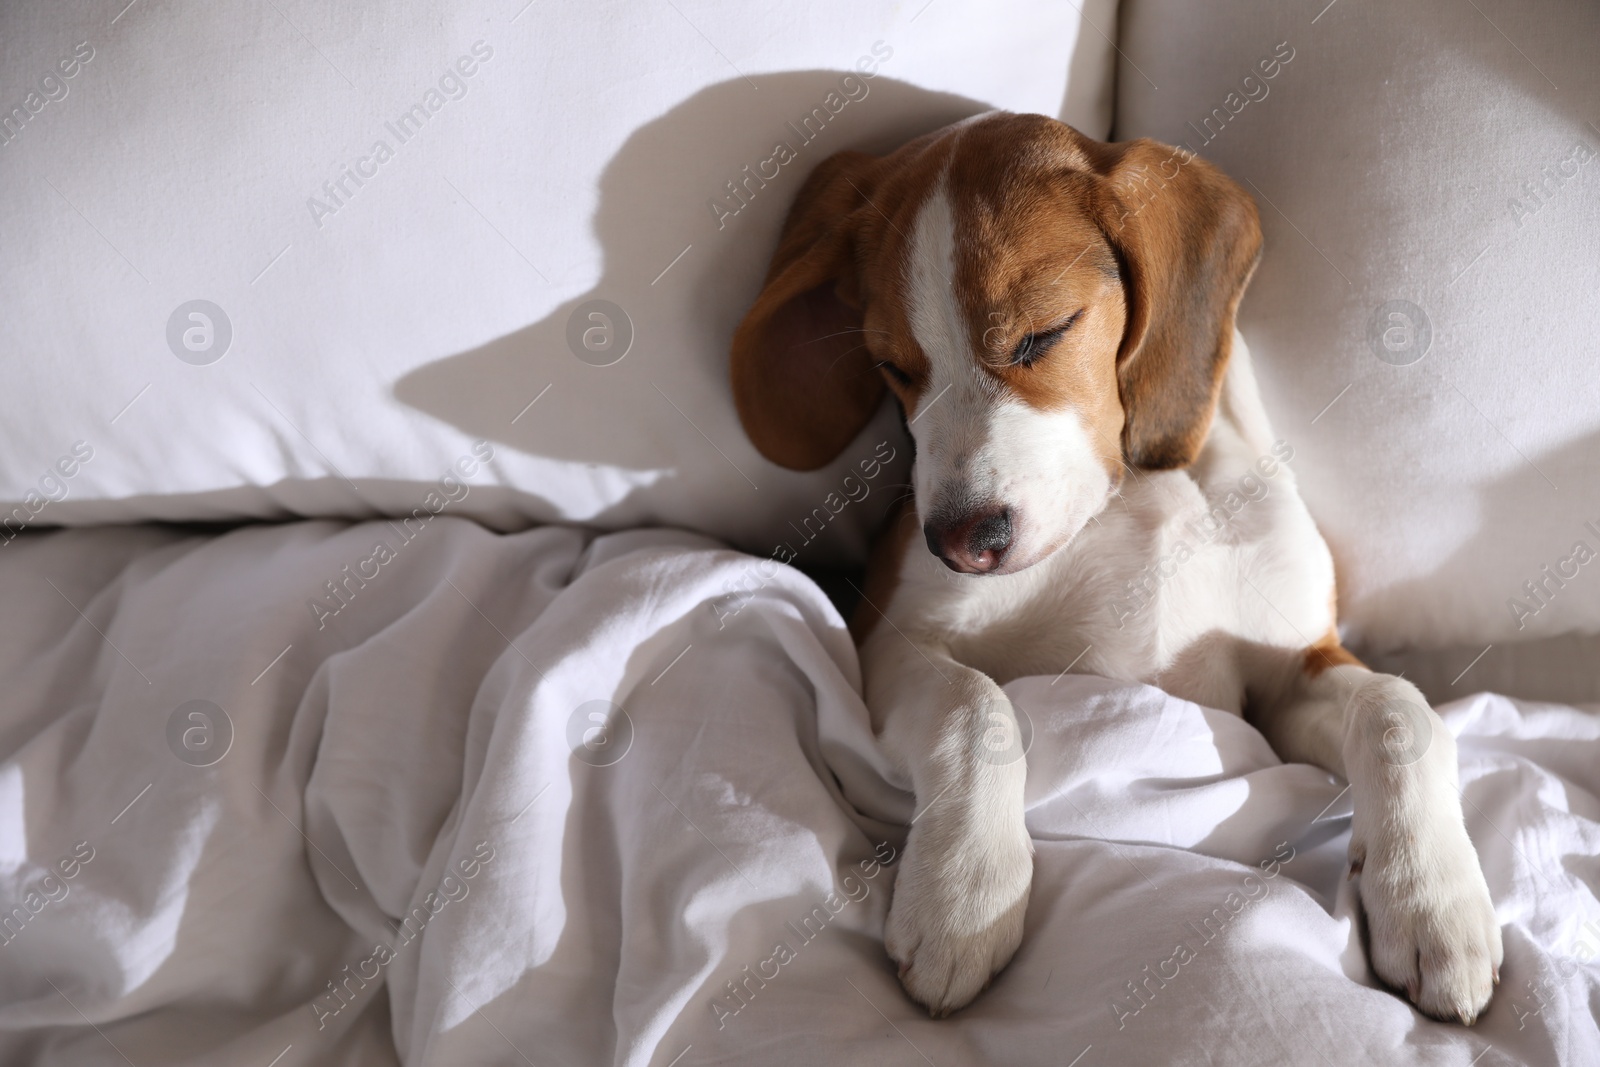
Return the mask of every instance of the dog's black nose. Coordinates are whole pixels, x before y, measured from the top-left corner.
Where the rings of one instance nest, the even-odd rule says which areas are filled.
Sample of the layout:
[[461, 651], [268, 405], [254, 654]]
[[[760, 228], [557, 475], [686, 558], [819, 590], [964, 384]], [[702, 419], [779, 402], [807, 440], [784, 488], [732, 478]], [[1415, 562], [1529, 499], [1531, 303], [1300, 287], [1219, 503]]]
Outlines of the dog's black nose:
[[941, 517], [930, 519], [923, 528], [929, 550], [954, 571], [977, 574], [992, 572], [999, 567], [1012, 542], [1013, 530], [1010, 509], [1002, 507], [971, 512], [952, 521]]

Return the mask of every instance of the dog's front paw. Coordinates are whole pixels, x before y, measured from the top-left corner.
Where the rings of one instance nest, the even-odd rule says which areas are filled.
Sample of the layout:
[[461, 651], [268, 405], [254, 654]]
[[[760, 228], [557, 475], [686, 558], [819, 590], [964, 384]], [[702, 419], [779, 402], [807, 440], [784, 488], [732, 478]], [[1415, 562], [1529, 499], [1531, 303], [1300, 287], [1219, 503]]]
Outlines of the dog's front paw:
[[1501, 932], [1475, 850], [1462, 825], [1441, 819], [1439, 824], [1405, 835], [1397, 829], [1380, 832], [1369, 842], [1352, 840], [1353, 873], [1359, 872], [1359, 888], [1369, 934], [1371, 964], [1376, 975], [1395, 989], [1404, 989], [1419, 1010], [1435, 1019], [1473, 1024], [1490, 1001], [1503, 958]]
[[952, 839], [934, 832], [912, 835], [898, 873], [885, 933], [886, 949], [899, 966], [900, 979], [907, 993], [938, 1018], [969, 1004], [1010, 960], [1020, 942], [1032, 878], [1032, 848], [1025, 832], [998, 840], [979, 840], [969, 836]]

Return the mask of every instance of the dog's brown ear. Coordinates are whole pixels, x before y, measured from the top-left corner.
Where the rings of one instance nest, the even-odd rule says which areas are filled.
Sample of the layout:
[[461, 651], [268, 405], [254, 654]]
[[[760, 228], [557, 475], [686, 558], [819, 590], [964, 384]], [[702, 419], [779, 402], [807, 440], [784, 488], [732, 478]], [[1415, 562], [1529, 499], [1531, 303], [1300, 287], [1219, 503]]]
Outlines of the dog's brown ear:
[[737, 329], [732, 342], [730, 375], [734, 400], [745, 432], [759, 451], [771, 461], [794, 470], [815, 470], [835, 458], [870, 420], [886, 389], [865, 344], [857, 269], [856, 235], [874, 185], [878, 160], [858, 152], [841, 152], [825, 160], [807, 179], [789, 213], [762, 292]]
[[1123, 448], [1127, 462], [1147, 470], [1185, 467], [1197, 457], [1212, 418], [1231, 346], [1236, 310], [1262, 247], [1259, 220], [1254, 201], [1240, 186], [1190, 151], [1142, 139], [1103, 147], [1097, 163], [1111, 195], [1102, 208], [1102, 227], [1126, 266], [1127, 324], [1118, 360], [1118, 379], [1124, 413]]

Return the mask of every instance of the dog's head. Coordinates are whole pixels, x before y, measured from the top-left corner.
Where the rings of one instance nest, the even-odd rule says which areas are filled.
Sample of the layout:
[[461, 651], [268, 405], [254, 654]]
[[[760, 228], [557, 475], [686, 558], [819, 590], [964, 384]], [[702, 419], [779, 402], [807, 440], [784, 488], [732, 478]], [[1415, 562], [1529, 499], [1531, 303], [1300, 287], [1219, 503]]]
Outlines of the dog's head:
[[1182, 468], [1196, 457], [1210, 425], [1230, 347], [1235, 309], [1259, 254], [1260, 230], [1254, 203], [1240, 187], [1190, 152], [1144, 140], [1106, 145], [1046, 117], [995, 112], [926, 135], [881, 158], [846, 151], [823, 161], [799, 191], [760, 296], [734, 335], [731, 368], [734, 397], [748, 437], [767, 458], [791, 469], [816, 469], [836, 457], [868, 421], [888, 387], [901, 402], [916, 448], [914, 483], [917, 512], [931, 550], [958, 572], [1008, 573], [1032, 566], [1066, 543], [1104, 506], [1128, 466], [1147, 469]]

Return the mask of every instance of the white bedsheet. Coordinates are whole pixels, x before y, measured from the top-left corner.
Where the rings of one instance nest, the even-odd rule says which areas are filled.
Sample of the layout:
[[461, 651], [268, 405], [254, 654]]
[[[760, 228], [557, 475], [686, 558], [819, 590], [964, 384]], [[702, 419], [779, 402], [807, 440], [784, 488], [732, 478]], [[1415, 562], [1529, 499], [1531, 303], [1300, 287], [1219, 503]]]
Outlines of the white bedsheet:
[[[1256, 732], [1237, 718], [1096, 677], [1024, 678], [1008, 688], [1032, 724], [1028, 800], [1038, 860], [1025, 944], [988, 993], [960, 1015], [935, 1023], [902, 996], [879, 938], [910, 801], [870, 737], [851, 643], [835, 610], [809, 580], [684, 534], [644, 531], [599, 538], [554, 527], [503, 537], [443, 516], [406, 541], [394, 525], [315, 523], [249, 528], [212, 538], [159, 529], [85, 529], [17, 539], [0, 556], [0, 920], [0, 1063], [73, 1064], [738, 1064], [1476, 1063], [1599, 1062], [1600, 930], [1600, 715], [1479, 695], [1442, 709], [1459, 741], [1468, 817], [1505, 930], [1504, 983], [1476, 1028], [1433, 1024], [1372, 984], [1351, 917], [1341, 786], [1311, 767], [1281, 764]], [[592, 700], [623, 706], [604, 735], [591, 729]], [[323, 583], [356, 574], [337, 615]]]

